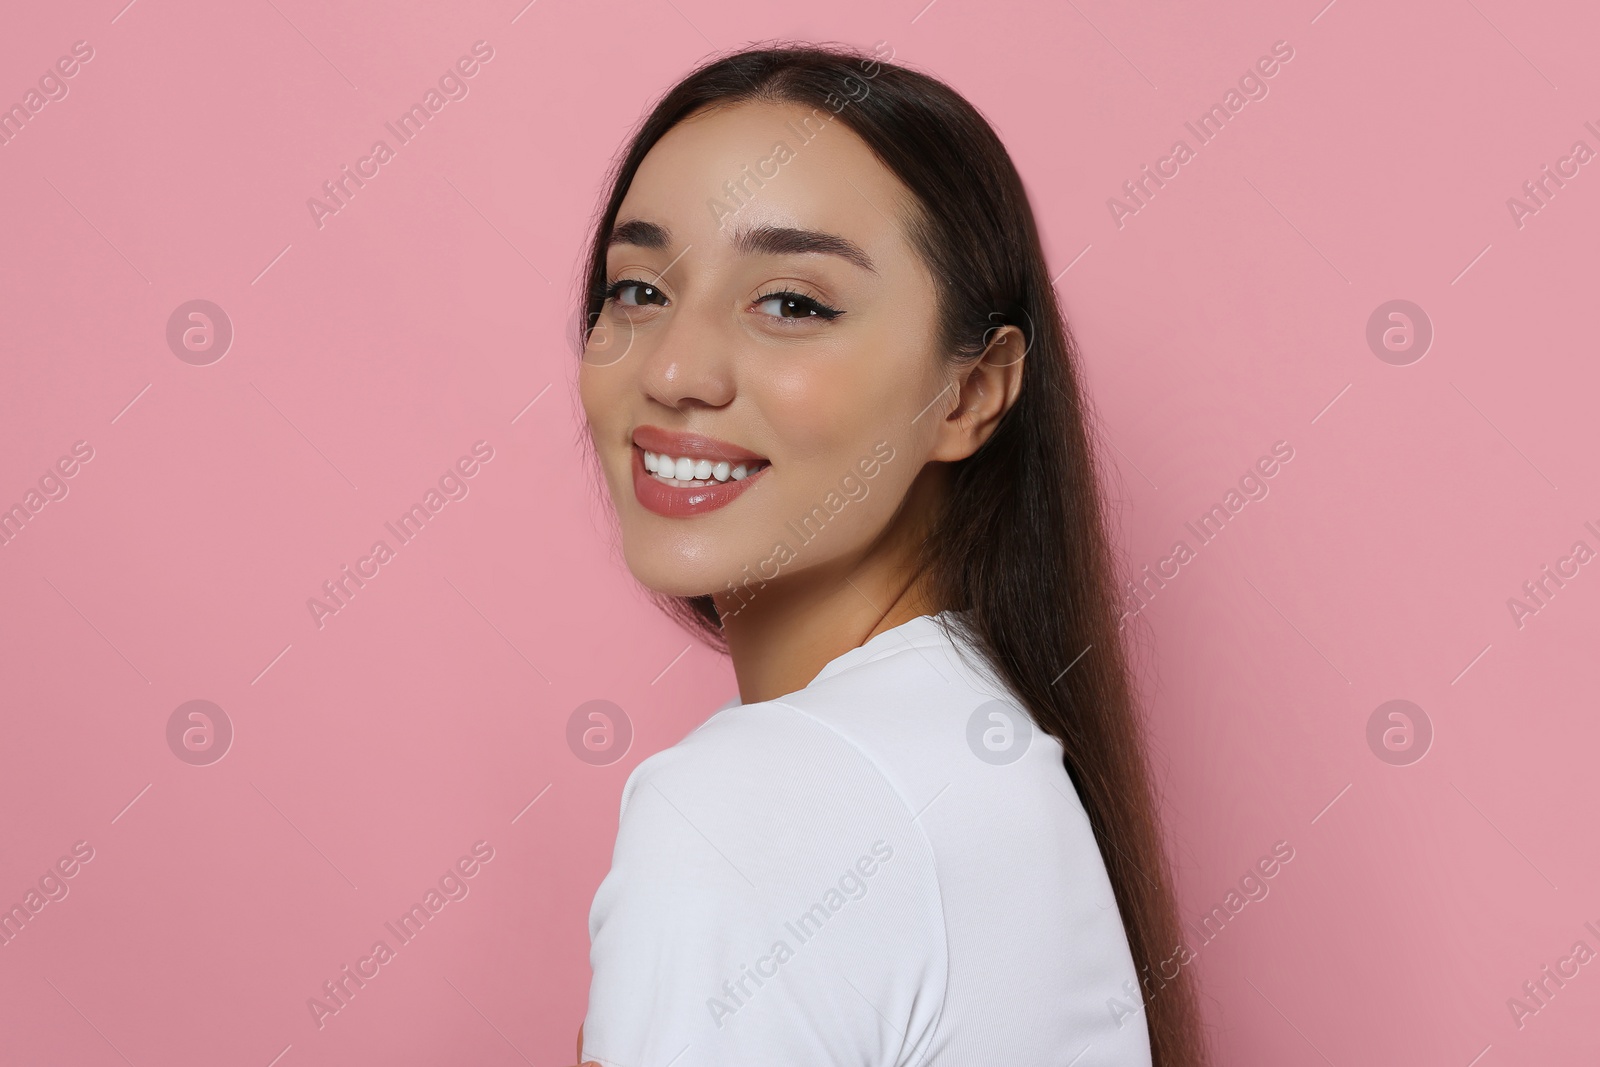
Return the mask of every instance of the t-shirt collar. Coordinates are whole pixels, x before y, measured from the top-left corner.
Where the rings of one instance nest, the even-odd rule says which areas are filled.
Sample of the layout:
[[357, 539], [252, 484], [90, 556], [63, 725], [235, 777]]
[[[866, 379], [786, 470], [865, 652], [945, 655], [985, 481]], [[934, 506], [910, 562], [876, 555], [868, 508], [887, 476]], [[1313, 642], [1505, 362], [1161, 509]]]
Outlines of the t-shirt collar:
[[[805, 688], [809, 688], [848, 669], [887, 653], [900, 649], [939, 643], [944, 640], [938, 617], [953, 613], [948, 610], [937, 613], [921, 615], [877, 634], [861, 645], [846, 651], [827, 662]], [[740, 698], [736, 695], [716, 711], [742, 706]]]

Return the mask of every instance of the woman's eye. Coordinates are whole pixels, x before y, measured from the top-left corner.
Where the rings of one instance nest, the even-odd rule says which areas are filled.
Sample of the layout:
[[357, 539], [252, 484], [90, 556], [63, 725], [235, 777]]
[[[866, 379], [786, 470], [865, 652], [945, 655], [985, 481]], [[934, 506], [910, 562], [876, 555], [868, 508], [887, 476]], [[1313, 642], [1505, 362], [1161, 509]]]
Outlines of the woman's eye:
[[663, 293], [655, 286], [641, 281], [629, 279], [621, 279], [611, 284], [606, 291], [607, 298], [625, 306], [644, 306], [652, 304], [665, 304], [666, 299]]
[[828, 320], [836, 318], [841, 312], [810, 298], [797, 293], [784, 291], [768, 294], [759, 298], [756, 306], [762, 313], [776, 317], [794, 319], [817, 318]]

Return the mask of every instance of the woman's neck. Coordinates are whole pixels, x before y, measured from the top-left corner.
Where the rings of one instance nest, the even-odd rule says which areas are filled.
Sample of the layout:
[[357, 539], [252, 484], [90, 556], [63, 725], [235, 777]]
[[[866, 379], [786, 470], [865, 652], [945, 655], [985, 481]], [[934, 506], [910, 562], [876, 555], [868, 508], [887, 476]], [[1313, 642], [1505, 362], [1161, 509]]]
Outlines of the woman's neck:
[[885, 570], [880, 573], [853, 573], [831, 586], [816, 581], [815, 576], [807, 573], [805, 590], [776, 589], [776, 583], [769, 583], [744, 605], [719, 606], [743, 705], [778, 698], [805, 688], [828, 662], [888, 630], [920, 616], [938, 611], [921, 579]]

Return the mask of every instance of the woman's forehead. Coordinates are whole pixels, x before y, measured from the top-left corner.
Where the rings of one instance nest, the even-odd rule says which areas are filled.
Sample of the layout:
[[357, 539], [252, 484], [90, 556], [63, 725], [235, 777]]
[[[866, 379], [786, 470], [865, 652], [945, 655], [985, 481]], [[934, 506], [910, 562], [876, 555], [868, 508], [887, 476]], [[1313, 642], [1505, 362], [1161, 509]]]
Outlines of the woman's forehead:
[[749, 236], [785, 230], [838, 236], [862, 251], [867, 260], [877, 261], [910, 251], [899, 220], [911, 195], [858, 135], [828, 110], [789, 103], [749, 102], [700, 113], [668, 130], [642, 161], [618, 212], [618, 224], [640, 219], [667, 229], [677, 247], [693, 243], [718, 245], [725, 251], [747, 253], [771, 246]]

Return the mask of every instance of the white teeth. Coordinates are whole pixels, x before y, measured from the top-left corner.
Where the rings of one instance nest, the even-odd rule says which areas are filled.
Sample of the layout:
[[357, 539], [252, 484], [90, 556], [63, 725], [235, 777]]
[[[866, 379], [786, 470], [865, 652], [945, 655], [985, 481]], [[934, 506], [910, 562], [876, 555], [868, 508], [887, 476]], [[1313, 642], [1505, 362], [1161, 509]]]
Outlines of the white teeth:
[[742, 480], [759, 467], [742, 463], [735, 466], [726, 461], [714, 461], [702, 458], [675, 457], [644, 450], [644, 465], [646, 470], [661, 479], [692, 484], [709, 484], [731, 480]]

